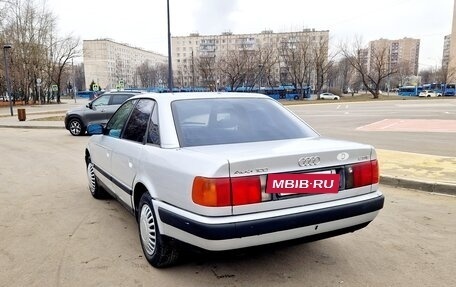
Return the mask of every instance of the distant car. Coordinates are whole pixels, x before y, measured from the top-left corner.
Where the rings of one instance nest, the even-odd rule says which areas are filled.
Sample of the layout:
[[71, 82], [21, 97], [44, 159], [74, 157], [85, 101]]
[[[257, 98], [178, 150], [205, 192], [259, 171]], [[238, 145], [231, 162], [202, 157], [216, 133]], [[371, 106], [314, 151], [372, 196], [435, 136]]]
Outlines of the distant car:
[[419, 93], [419, 97], [439, 97], [443, 95], [440, 93], [438, 93], [432, 90], [424, 90]]
[[[321, 137], [300, 118], [285, 108], [277, 101], [265, 95], [240, 93], [213, 93], [142, 94], [129, 99], [114, 114], [106, 125], [90, 125], [87, 132], [91, 135], [85, 151], [85, 158], [89, 189], [94, 198], [104, 198], [109, 194], [121, 202], [137, 219], [139, 226], [139, 238], [145, 258], [155, 267], [164, 267], [175, 263], [182, 247], [188, 244], [212, 251], [229, 250], [302, 238], [320, 239], [355, 231], [366, 226], [377, 216], [384, 204], [384, 197], [379, 190], [379, 170], [375, 149], [369, 145]], [[117, 240], [106, 236], [105, 240]]]
[[141, 92], [124, 91], [119, 92], [113, 92], [105, 93], [96, 98], [84, 106], [71, 110], [67, 111], [64, 121], [66, 129], [74, 136], [84, 135], [87, 127], [89, 123], [106, 123], [119, 106], [127, 99], [140, 93]]
[[320, 95], [320, 99], [327, 100], [339, 100], [340, 98], [340, 97], [334, 94], [329, 92], [324, 92], [326, 93], [321, 93]]

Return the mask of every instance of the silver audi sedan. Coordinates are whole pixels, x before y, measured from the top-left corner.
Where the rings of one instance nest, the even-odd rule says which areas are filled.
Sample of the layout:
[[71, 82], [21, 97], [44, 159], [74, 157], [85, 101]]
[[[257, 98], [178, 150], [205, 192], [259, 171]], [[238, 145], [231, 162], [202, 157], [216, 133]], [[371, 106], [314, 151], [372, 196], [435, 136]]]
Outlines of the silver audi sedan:
[[358, 230], [368, 225], [383, 207], [384, 197], [379, 190], [379, 170], [375, 149], [369, 145], [326, 138], [321, 136], [301, 119], [275, 100], [261, 94], [231, 93], [167, 93], [161, 94], [143, 94], [130, 98], [114, 114], [106, 125], [90, 125], [87, 132], [92, 135], [84, 152], [90, 193], [97, 199], [106, 198], [109, 194], [120, 201], [137, 219], [139, 226], [139, 239], [146, 258], [153, 267], [164, 267], [174, 264], [184, 243], [212, 251], [236, 249], [302, 238], [320, 239]]

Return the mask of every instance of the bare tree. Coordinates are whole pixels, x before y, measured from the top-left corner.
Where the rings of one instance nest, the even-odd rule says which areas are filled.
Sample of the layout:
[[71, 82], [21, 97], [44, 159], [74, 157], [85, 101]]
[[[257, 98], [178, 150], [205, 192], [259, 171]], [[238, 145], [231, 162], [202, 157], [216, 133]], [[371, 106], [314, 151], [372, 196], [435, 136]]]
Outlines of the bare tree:
[[302, 99], [305, 85], [309, 85], [312, 69], [311, 69], [314, 58], [310, 37], [299, 37], [298, 34], [292, 34], [289, 38], [284, 40], [281, 44], [281, 59], [284, 66], [283, 66], [282, 70], [287, 72], [295, 88], [301, 90], [300, 97]]
[[86, 86], [85, 82], [84, 69], [84, 64], [82, 63], [77, 64], [73, 65], [72, 69], [73, 73], [73, 80], [74, 82], [72, 87], [78, 91], [84, 90]]
[[261, 88], [261, 86], [266, 85], [271, 87], [279, 83], [278, 78], [275, 72], [276, 67], [279, 61], [276, 50], [271, 44], [266, 44], [268, 45], [259, 46], [257, 52], [256, 58], [258, 70], [257, 75], [258, 73], [258, 84]]
[[32, 88], [35, 90], [34, 97], [34, 101], [36, 101], [37, 88], [36, 81], [46, 65], [48, 58], [46, 54], [47, 41], [50, 31], [55, 24], [55, 19], [47, 10], [45, 6], [38, 6], [31, 0], [19, 0], [5, 3], [5, 9], [7, 9], [2, 23], [3, 33], [3, 38], [13, 45], [12, 54], [12, 59], [15, 63], [12, 67], [12, 75], [13, 89], [16, 94], [21, 94], [25, 99], [29, 99], [29, 92]]
[[53, 66], [51, 75], [53, 82], [57, 83], [57, 103], [61, 103], [60, 99], [62, 83], [62, 78], [65, 71], [70, 68], [71, 60], [80, 56], [80, 43], [79, 39], [73, 38], [72, 36], [68, 36], [53, 43], [53, 47], [51, 47], [53, 51], [53, 56], [52, 60]]
[[348, 90], [353, 90], [355, 87], [354, 70], [347, 59], [343, 56], [339, 61], [335, 62], [335, 63], [330, 69], [328, 73], [328, 82], [332, 82], [336, 83], [339, 90], [343, 92], [348, 92]]
[[429, 68], [422, 70], [419, 74], [421, 78], [421, 82], [424, 83], [443, 83], [445, 82], [442, 76], [442, 69], [437, 67], [429, 67]]
[[378, 98], [380, 93], [380, 89], [383, 81], [388, 77], [396, 73], [396, 69], [392, 68], [390, 64], [390, 49], [388, 45], [379, 46], [371, 45], [366, 53], [361, 43], [361, 39], [356, 39], [350, 48], [346, 45], [342, 45], [340, 50], [350, 64], [359, 74], [364, 87], [372, 94], [374, 99]]
[[[53, 34], [56, 24], [55, 17], [47, 9], [46, 2], [42, 2], [40, 6], [32, 0], [16, 0], [6, 2], [1, 13], [5, 12], [1, 22], [0, 36], [6, 42], [13, 44], [12, 52], [12, 76], [13, 90], [22, 96], [27, 100], [30, 96], [30, 91], [34, 91], [33, 96], [34, 103], [38, 98], [37, 96], [43, 87], [50, 87], [53, 82], [58, 84], [59, 91], [57, 100], [60, 101], [60, 88], [63, 76], [66, 70], [69, 65], [69, 61], [78, 55], [77, 51], [78, 41], [70, 37], [56, 40]], [[41, 78], [41, 87], [36, 81]], [[44, 89], [42, 95], [46, 89]]]
[[251, 84], [255, 82], [255, 63], [257, 63], [253, 57], [254, 51], [244, 49], [242, 50], [233, 50], [229, 51], [223, 56], [219, 59], [218, 63], [218, 67], [222, 76], [226, 81], [232, 91], [236, 90], [238, 88], [243, 85]]
[[215, 56], [212, 55], [210, 56], [201, 55], [194, 60], [197, 73], [198, 73], [201, 80], [201, 85], [207, 87], [215, 87], [215, 81], [216, 65]]
[[149, 62], [150, 61], [146, 61], [136, 68], [136, 74], [138, 75], [142, 87], [148, 87], [153, 86], [154, 78], [154, 71]]
[[[329, 39], [321, 37], [312, 45], [313, 55], [313, 61], [315, 69], [316, 82], [315, 87], [315, 94], [319, 95], [325, 83], [325, 79], [327, 76], [328, 72], [334, 64], [334, 59], [338, 53], [333, 53], [330, 55], [328, 55], [329, 47]], [[330, 86], [330, 83], [327, 84]]]

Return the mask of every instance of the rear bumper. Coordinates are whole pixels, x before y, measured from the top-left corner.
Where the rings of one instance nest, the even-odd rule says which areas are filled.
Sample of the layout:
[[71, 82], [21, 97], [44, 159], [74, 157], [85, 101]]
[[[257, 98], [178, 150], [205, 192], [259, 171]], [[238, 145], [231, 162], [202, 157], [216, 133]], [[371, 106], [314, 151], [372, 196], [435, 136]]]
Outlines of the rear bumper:
[[215, 224], [193, 220], [161, 207], [157, 207], [160, 220], [164, 225], [165, 234], [191, 244], [210, 250], [224, 250], [264, 244], [305, 237], [327, 232], [344, 229], [368, 223], [374, 219], [384, 204], [384, 196], [379, 192], [376, 197], [330, 207], [274, 217], [270, 217], [251, 220], [220, 223]]

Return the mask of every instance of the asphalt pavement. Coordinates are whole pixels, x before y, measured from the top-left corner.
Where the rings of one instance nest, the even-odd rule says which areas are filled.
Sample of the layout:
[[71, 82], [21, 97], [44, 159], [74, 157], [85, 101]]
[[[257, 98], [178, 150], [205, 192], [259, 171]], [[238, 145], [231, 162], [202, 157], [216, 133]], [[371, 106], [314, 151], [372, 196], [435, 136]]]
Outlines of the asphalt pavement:
[[[380, 167], [380, 183], [399, 187], [408, 188], [430, 192], [449, 194], [456, 195], [456, 158], [423, 154], [411, 153], [389, 150], [377, 149], [377, 153]], [[64, 129], [64, 125], [63, 120], [54, 120], [59, 116], [64, 116], [67, 110], [89, 103], [87, 99], [77, 98], [76, 100], [72, 99], [64, 99], [60, 105], [56, 103], [43, 105], [29, 105], [25, 106], [19, 105], [13, 107], [13, 116], [12, 116], [8, 105], [0, 106], [0, 128], [21, 128]], [[19, 121], [17, 109], [25, 109], [26, 121]]]

